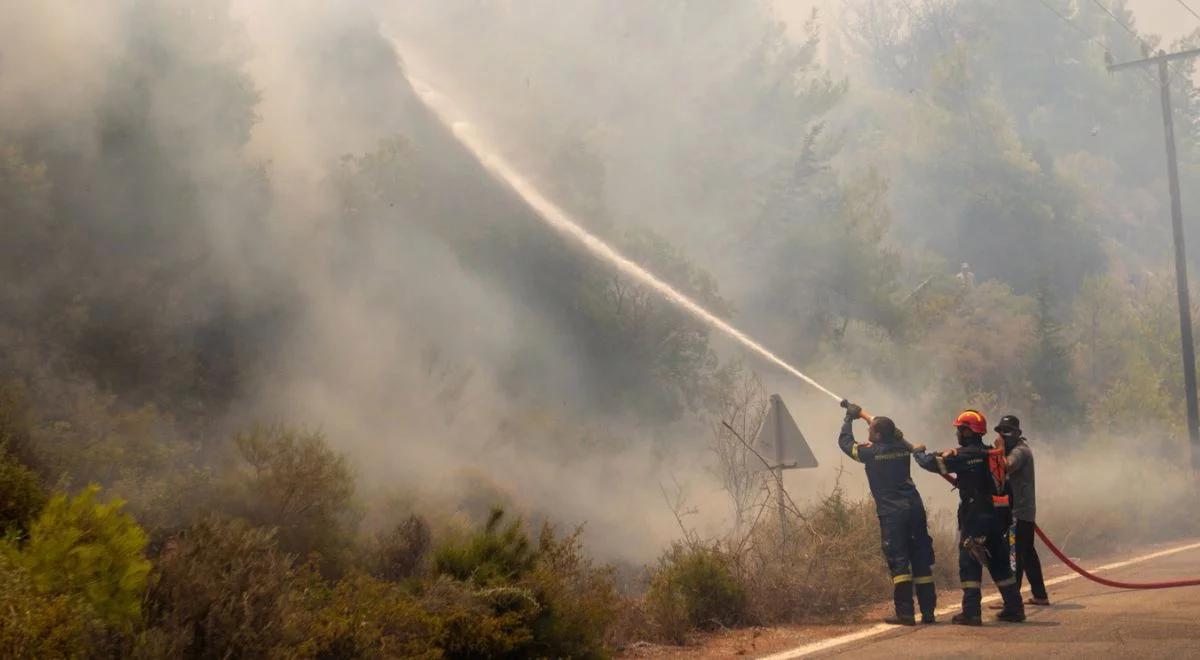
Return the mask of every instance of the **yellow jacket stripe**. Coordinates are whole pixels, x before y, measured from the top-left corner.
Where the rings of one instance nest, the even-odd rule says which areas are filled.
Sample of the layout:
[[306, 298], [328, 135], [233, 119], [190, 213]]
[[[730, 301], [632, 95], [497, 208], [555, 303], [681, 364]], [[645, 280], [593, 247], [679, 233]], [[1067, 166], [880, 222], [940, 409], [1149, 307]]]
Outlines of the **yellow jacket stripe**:
[[894, 584], [900, 584], [905, 582], [909, 582], [913, 581], [913, 576], [910, 574], [903, 574], [901, 575], [897, 575], [892, 578]]
[[961, 584], [962, 588], [966, 589], [971, 588], [977, 588], [975, 589], [981, 588], [981, 581], [962, 581]]
[[933, 576], [922, 576], [920, 577], [915, 577], [913, 580], [914, 584], [933, 584], [934, 580]]

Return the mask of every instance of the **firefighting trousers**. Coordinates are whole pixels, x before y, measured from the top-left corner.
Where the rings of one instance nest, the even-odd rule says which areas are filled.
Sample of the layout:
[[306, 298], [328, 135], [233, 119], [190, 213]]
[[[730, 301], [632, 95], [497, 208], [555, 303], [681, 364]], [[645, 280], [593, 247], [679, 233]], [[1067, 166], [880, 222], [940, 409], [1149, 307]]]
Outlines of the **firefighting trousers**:
[[936, 607], [936, 594], [933, 582], [932, 571], [934, 556], [932, 541], [928, 533], [926, 515], [923, 507], [918, 505], [907, 510], [880, 516], [882, 548], [893, 581], [895, 610], [898, 617], [914, 617], [913, 594], [915, 589], [921, 612], [925, 617], [932, 618]]
[[1028, 576], [1033, 598], [1045, 599], [1048, 597], [1044, 581], [1040, 560], [1034, 545], [1034, 529], [1035, 523], [1031, 521], [1017, 520], [1015, 532], [1016, 552], [1015, 573], [1016, 583], [1019, 591], [1024, 575]]
[[977, 557], [981, 557], [987, 565], [989, 574], [1001, 593], [1005, 612], [1022, 613], [1024, 609], [1017, 584], [1010, 565], [1010, 550], [1007, 532], [997, 517], [984, 520], [973, 520], [964, 528], [973, 530], [976, 536], [960, 530], [959, 541], [959, 575], [963, 591], [962, 609], [965, 616], [972, 617], [981, 617], [982, 581], [983, 565]]

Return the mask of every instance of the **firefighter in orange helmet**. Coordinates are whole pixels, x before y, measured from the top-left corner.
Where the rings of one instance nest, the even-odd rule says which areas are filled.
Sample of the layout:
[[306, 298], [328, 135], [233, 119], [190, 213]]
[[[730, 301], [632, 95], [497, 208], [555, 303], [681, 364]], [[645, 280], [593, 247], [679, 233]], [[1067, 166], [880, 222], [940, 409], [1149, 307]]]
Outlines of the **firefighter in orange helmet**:
[[1019, 622], [1025, 619], [1024, 608], [1009, 562], [1010, 548], [1004, 524], [996, 510], [993, 497], [1003, 494], [1003, 483], [997, 484], [989, 460], [989, 448], [982, 442], [987, 429], [986, 418], [979, 411], [968, 409], [959, 414], [954, 423], [959, 447], [952, 451], [928, 453], [920, 446], [913, 457], [922, 468], [945, 476], [955, 475], [960, 496], [958, 515], [959, 539], [959, 573], [963, 591], [962, 612], [953, 617], [952, 624], [981, 626], [981, 589], [982, 571], [985, 563], [1003, 598], [1004, 608], [997, 616], [1000, 621]]

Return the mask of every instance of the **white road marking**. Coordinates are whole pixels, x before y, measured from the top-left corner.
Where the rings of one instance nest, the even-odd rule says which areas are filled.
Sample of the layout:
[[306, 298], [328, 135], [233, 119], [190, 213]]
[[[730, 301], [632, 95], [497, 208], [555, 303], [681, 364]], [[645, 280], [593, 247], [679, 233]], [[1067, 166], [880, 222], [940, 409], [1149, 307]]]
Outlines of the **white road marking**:
[[[881, 623], [847, 634], [815, 642], [760, 658], [760, 660], [791, 660], [852, 643], [898, 630], [898, 626]], [[1108, 564], [1088, 570], [1093, 573], [1116, 569], [1190, 550], [1200, 549], [1200, 542], [1163, 550], [1122, 561]], [[1079, 574], [1072, 572], [1066, 575], [1046, 580], [1045, 584], [1049, 586], [1082, 578]], [[941, 607], [935, 612], [939, 618], [960, 611], [960, 605]], [[1001, 598], [997, 593], [981, 599], [984, 604]]]

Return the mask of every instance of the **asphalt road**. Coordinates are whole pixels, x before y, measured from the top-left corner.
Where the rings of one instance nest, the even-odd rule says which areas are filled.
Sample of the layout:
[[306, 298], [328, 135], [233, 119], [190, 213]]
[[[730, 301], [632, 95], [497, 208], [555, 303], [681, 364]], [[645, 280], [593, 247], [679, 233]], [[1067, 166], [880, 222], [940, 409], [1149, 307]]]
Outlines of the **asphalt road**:
[[[894, 659], [911, 657], [948, 658], [1000, 657], [1008, 659], [1030, 657], [1104, 658], [1119, 657], [1158, 658], [1200, 658], [1200, 587], [1135, 591], [1116, 590], [1079, 578], [1048, 587], [1053, 606], [1045, 608], [1027, 606], [1028, 621], [1019, 625], [995, 622], [985, 604], [985, 626], [977, 628], [949, 625], [950, 614], [942, 615], [943, 623], [915, 628], [898, 628], [852, 641], [830, 640], [835, 645], [821, 649], [810, 649], [789, 657], [826, 657]], [[1102, 572], [1103, 576], [1126, 581], [1148, 582], [1200, 577], [1200, 547], [1161, 557], [1157, 557]], [[957, 603], [961, 592], [939, 592], [941, 605]], [[989, 582], [985, 587], [985, 595], [996, 592]]]

